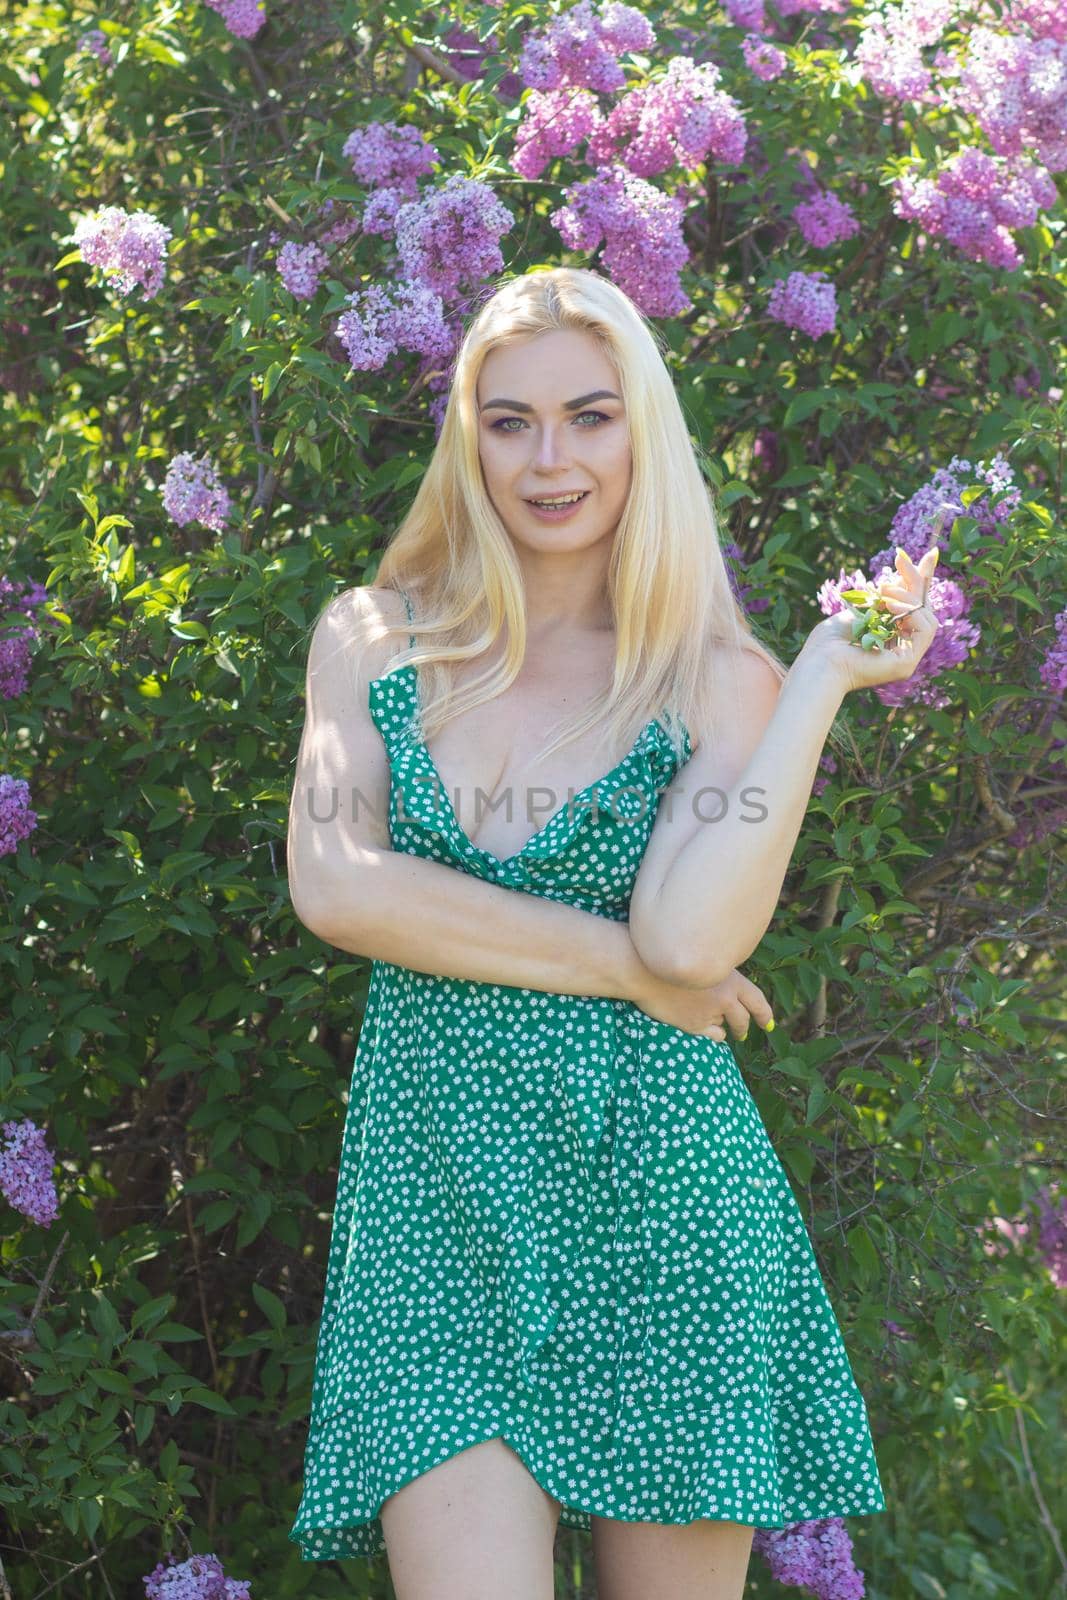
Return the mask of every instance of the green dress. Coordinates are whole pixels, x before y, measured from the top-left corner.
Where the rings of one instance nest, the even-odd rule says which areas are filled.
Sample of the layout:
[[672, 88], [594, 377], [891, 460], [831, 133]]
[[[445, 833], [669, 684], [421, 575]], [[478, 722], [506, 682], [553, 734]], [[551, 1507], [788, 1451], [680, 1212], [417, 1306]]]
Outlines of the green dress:
[[[356, 1053], [344, 1131], [314, 1377], [302, 1499], [290, 1534], [305, 1561], [376, 1555], [385, 1550], [379, 1511], [386, 1496], [470, 1445], [500, 1435], [561, 1505], [561, 1525], [589, 1530], [591, 1515], [678, 1525], [705, 1517], [763, 1527], [885, 1510], [869, 1422], [795, 1197], [729, 1046], [654, 1020], [628, 1001], [435, 976], [376, 959]], [[622, 922], [661, 794], [692, 752], [688, 734], [679, 753], [657, 718], [610, 773], [562, 805], [515, 854], [502, 860], [468, 839], [417, 730], [417, 669], [406, 665], [370, 684], [370, 710], [389, 754], [391, 846], [522, 893], [540, 895]]]

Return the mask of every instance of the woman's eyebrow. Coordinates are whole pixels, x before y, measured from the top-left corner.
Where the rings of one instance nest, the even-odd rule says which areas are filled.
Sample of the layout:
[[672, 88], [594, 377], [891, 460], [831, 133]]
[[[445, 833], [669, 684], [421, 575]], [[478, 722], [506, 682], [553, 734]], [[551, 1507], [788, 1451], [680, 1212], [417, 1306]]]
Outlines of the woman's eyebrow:
[[[596, 400], [605, 399], [619, 400], [620, 396], [612, 391], [598, 390], [573, 400], [564, 403], [563, 410], [575, 410]], [[532, 412], [534, 408], [526, 403], [511, 399], [497, 398], [486, 402], [479, 408], [480, 412], [495, 408], [505, 408], [527, 413]]]

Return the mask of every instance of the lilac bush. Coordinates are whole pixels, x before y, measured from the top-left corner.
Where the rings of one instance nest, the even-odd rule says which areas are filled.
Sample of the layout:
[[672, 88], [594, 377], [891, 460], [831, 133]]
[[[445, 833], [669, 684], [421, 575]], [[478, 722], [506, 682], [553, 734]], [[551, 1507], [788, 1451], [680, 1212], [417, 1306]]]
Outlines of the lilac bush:
[[[1062, 263], [1066, 18], [1058, 0], [963, 6], [905, 0], [726, 0], [721, 8], [467, 2], [421, 13], [376, 0], [344, 13], [235, 0], [74, 19], [31, 0], [11, 30], [3, 143], [10, 223], [0, 285], [7, 562], [0, 583], [0, 879], [6, 923], [2, 1116], [20, 1135], [7, 1218], [9, 1393], [2, 1405], [13, 1541], [70, 1587], [89, 1551], [102, 1592], [225, 1595], [224, 1566], [264, 1574], [281, 1600], [302, 1591], [281, 1541], [294, 1492], [351, 1047], [367, 974], [363, 959], [329, 960], [293, 921], [284, 888], [286, 805], [306, 631], [327, 595], [373, 575], [434, 445], [465, 320], [500, 278], [536, 265], [581, 265], [612, 279], [655, 324], [716, 507], [730, 581], [750, 620], [786, 660], [845, 589], [936, 543], [938, 637], [915, 680], [849, 699], [816, 769], [802, 845], [751, 972], [786, 1023], [743, 1065], [807, 1215], [870, 1403], [892, 1516], [759, 1531], [751, 1582], [835, 1595], [1052, 1590], [1060, 1572], [1037, 1497], [1067, 1474], [1063, 1443], [1031, 1416], [1055, 1413], [1064, 1389], [1061, 1004], [1067, 595], [1062, 565], [1067, 289]], [[188, 1521], [215, 1556], [150, 1568]], [[51, 1216], [52, 1147], [63, 1152], [64, 1230], [35, 1219]], [[987, 1253], [980, 1229], [993, 1216], [1004, 1254]]]

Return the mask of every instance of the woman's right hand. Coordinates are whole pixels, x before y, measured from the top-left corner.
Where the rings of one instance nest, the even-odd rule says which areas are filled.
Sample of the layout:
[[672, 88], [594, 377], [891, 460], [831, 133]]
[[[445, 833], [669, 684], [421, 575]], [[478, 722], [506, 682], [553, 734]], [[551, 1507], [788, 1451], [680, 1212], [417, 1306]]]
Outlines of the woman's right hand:
[[772, 1006], [759, 987], [736, 969], [715, 986], [696, 988], [685, 987], [660, 978], [647, 969], [637, 993], [630, 996], [638, 1008], [656, 1020], [688, 1032], [720, 1041], [725, 1041], [727, 1023], [737, 1039], [744, 1040], [747, 1036], [751, 1019], [764, 1029], [773, 1026]]

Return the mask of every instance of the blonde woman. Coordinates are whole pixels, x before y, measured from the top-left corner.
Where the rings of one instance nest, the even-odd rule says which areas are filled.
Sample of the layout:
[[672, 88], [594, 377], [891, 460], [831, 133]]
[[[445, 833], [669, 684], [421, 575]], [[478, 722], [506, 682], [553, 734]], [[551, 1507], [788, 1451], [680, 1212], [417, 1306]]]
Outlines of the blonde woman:
[[506, 281], [474, 317], [459, 350], [439, 440], [416, 497], [369, 585], [339, 593], [315, 623], [290, 821], [289, 880], [297, 917], [327, 944], [373, 960], [343, 1139], [301, 1502], [291, 1535], [306, 1560], [386, 1553], [398, 1600], [549, 1600], [557, 1525], [591, 1529], [599, 1600], [738, 1600], [756, 1527], [885, 1509], [867, 1417], [794, 1197], [725, 1036], [773, 1024], [765, 996], [739, 972], [772, 920], [825, 740], [846, 691], [911, 674], [937, 626], [924, 600], [930, 557], [889, 585], [902, 637], [888, 650], [868, 653], [851, 644], [843, 617], [821, 621], [788, 671], [754, 635], [729, 586], [712, 507], [658, 340], [627, 296], [595, 272], [558, 268]]

